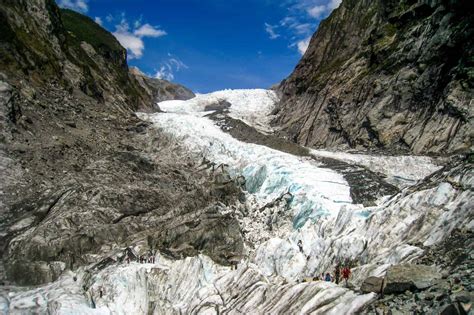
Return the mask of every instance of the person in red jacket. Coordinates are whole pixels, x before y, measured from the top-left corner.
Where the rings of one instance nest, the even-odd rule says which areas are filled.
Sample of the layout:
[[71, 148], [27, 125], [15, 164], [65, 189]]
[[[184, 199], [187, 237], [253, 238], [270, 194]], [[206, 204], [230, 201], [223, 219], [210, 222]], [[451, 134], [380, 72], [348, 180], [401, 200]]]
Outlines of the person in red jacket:
[[345, 281], [346, 287], [348, 286], [348, 280], [351, 274], [351, 271], [349, 267], [347, 266], [345, 266], [342, 271], [342, 276]]

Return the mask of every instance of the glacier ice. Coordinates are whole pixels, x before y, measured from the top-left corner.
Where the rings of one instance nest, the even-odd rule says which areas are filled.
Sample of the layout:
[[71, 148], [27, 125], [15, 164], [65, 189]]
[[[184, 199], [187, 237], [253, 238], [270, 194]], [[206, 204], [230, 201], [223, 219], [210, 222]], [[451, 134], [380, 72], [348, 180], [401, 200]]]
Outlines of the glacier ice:
[[[424, 250], [412, 244], [433, 245], [457, 227], [474, 228], [472, 216], [473, 202], [472, 186], [474, 182], [472, 172], [454, 177], [439, 184], [414, 189], [410, 186], [439, 168], [431, 159], [423, 157], [385, 157], [313, 150], [312, 155], [329, 157], [366, 167], [386, 175], [403, 189], [398, 195], [381, 199], [377, 206], [369, 207], [353, 204], [348, 183], [340, 173], [324, 167], [314, 160], [285, 153], [263, 146], [240, 142], [224, 132], [205, 116], [205, 107], [223, 99], [231, 103], [230, 114], [263, 131], [270, 131], [269, 116], [276, 98], [273, 92], [262, 90], [229, 90], [198, 96], [190, 101], [171, 101], [158, 104], [166, 113], [140, 114], [141, 118], [150, 121], [168, 137], [170, 146], [184, 155], [198, 160], [206, 159], [217, 165], [224, 165], [234, 177], [242, 175], [246, 178], [247, 199], [238, 216], [245, 239], [247, 255], [235, 270], [218, 265], [206, 256], [200, 255], [179, 260], [170, 260], [158, 254], [154, 264], [132, 264], [113, 265], [89, 276], [85, 269], [77, 271], [78, 281], [71, 281], [72, 274], [67, 273], [55, 283], [31, 290], [13, 289], [9, 297], [0, 300], [0, 310], [9, 309], [11, 314], [21, 314], [33, 310], [48, 311], [54, 314], [215, 314], [220, 312], [257, 314], [282, 313], [348, 314], [357, 312], [377, 297], [373, 294], [361, 295], [337, 285], [320, 281], [301, 282], [306, 278], [332, 270], [336, 261], [352, 260], [354, 264], [352, 283], [357, 286], [368, 276], [381, 276], [391, 264], [414, 261]], [[86, 295], [82, 294], [81, 287], [87, 283]], [[303, 245], [301, 252], [296, 243], [301, 240]], [[457, 185], [472, 189], [459, 189]]]
[[[289, 217], [292, 221], [292, 227], [282, 225], [282, 231], [266, 234], [256, 251], [256, 261], [267, 274], [271, 273], [289, 278], [302, 277], [330, 267], [336, 259], [370, 258], [371, 252], [381, 252], [385, 260], [392, 262], [405, 259], [417, 254], [419, 250], [401, 245], [397, 247], [387, 243], [379, 244], [382, 233], [378, 230], [385, 226], [382, 221], [374, 230], [370, 229], [374, 221], [381, 216], [385, 221], [392, 213], [390, 209], [401, 206], [406, 209], [393, 216], [386, 233], [395, 237], [389, 240], [394, 244], [406, 242], [407, 229], [413, 228], [424, 214], [414, 210], [421, 205], [427, 206], [420, 199], [432, 194], [427, 190], [420, 193], [421, 197], [416, 194], [409, 194], [404, 198], [385, 200], [376, 207], [368, 208], [353, 204], [350, 195], [350, 188], [342, 176], [334, 171], [321, 167], [311, 160], [276, 151], [265, 147], [241, 142], [224, 133], [210, 120], [186, 112], [186, 104], [179, 103], [178, 110], [173, 109], [173, 103], [166, 107], [167, 111], [176, 113], [157, 114], [145, 117], [175, 140], [177, 145], [198, 156], [202, 156], [218, 164], [223, 163], [227, 164], [234, 174], [242, 174], [247, 178], [247, 190], [254, 198], [260, 207], [286, 192], [293, 194], [293, 198]], [[362, 165], [392, 177], [399, 176], [405, 180], [415, 182], [440, 168], [427, 157], [377, 157], [359, 154], [335, 153], [313, 150], [313, 155], [326, 156]], [[295, 243], [301, 239], [306, 246], [305, 255], [311, 257], [305, 262], [300, 262], [298, 249]], [[435, 200], [441, 197], [446, 189], [442, 185], [433, 198], [433, 208], [438, 207]], [[253, 234], [264, 234], [254, 223], [249, 229], [254, 228]], [[190, 112], [203, 111], [203, 107], [191, 106]], [[226, 92], [234, 95], [235, 91], [219, 92], [221, 99], [225, 99]], [[239, 99], [233, 99], [233, 106], [239, 107]], [[292, 265], [297, 272], [289, 272], [287, 266]], [[441, 228], [438, 234], [442, 235], [448, 231]], [[433, 210], [437, 221], [440, 213]], [[408, 207], [410, 203], [415, 203], [416, 207]], [[206, 99], [206, 95], [200, 95], [201, 100]], [[405, 166], [400, 171], [400, 162]], [[278, 252], [273, 244], [278, 244]], [[450, 190], [449, 195], [457, 194]], [[366, 233], [368, 228], [373, 235]], [[445, 197], [441, 202], [447, 202]], [[423, 238], [418, 233], [416, 237]], [[252, 240], [259, 239], [257, 235]], [[381, 258], [381, 264], [386, 262]], [[243, 221], [248, 225], [252, 223]]]
[[98, 272], [90, 281], [94, 284], [86, 289], [86, 294], [81, 294], [81, 288], [87, 281], [86, 272], [80, 270], [77, 274], [78, 280], [74, 282], [72, 273], [66, 274], [54, 283], [37, 289], [11, 294], [8, 306], [0, 300], [0, 309], [9, 309], [11, 314], [42, 313], [63, 314], [216, 314], [220, 312], [262, 314], [283, 312], [296, 313], [314, 312], [319, 313], [329, 312], [333, 314], [356, 312], [375, 298], [375, 294], [360, 295], [331, 283], [320, 281], [303, 283], [289, 282], [277, 278], [271, 279], [264, 276], [255, 265], [249, 263], [241, 264], [237, 270], [217, 265], [205, 256], [201, 255], [180, 260], [170, 260], [158, 255], [155, 264], [144, 264], [132, 263], [128, 265], [111, 266]]
[[181, 113], [194, 114], [201, 117], [205, 112], [206, 106], [212, 105], [224, 100], [230, 103], [229, 114], [230, 117], [241, 120], [263, 132], [271, 132], [270, 122], [272, 118], [271, 113], [278, 98], [274, 91], [261, 89], [241, 89], [239, 90], [227, 90], [219, 91], [207, 94], [199, 94], [193, 99], [186, 101], [180, 101], [176, 100], [160, 102], [158, 105], [163, 111], [170, 113]]

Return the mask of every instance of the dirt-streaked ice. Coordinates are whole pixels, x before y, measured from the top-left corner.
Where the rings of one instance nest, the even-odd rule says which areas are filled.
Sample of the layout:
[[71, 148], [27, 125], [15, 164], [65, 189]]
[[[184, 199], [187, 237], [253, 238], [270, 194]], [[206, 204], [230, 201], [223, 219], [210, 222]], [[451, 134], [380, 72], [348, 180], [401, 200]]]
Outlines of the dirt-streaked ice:
[[354, 154], [343, 152], [334, 152], [323, 150], [311, 150], [311, 154], [315, 156], [326, 157], [365, 167], [371, 171], [380, 173], [387, 176], [387, 181], [392, 184], [402, 188], [415, 184], [418, 181], [440, 169], [442, 167], [435, 164], [432, 158], [424, 156], [394, 156], [380, 155]]

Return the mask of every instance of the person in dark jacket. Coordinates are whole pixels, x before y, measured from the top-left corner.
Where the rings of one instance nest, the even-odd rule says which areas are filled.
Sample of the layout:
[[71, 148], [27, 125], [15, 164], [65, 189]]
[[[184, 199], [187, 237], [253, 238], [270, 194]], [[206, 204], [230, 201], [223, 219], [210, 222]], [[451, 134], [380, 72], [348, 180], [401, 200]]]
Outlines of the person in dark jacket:
[[303, 244], [301, 240], [300, 239], [297, 243], [297, 247], [298, 246], [301, 253], [303, 253]]
[[324, 280], [327, 282], [331, 282], [332, 281], [332, 277], [331, 277], [330, 273], [326, 273]]
[[338, 263], [336, 266], [334, 276], [335, 274], [335, 283], [338, 284], [339, 284], [340, 274], [340, 267]]

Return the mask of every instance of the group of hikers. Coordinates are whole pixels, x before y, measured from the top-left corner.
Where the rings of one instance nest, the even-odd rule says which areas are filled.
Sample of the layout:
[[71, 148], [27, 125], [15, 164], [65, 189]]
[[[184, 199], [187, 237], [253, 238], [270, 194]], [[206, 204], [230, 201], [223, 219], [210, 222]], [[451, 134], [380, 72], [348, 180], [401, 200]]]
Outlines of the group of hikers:
[[350, 277], [351, 273], [350, 267], [348, 266], [343, 267], [343, 268], [338, 264], [335, 269], [334, 273], [332, 274], [328, 272], [324, 274], [323, 272], [320, 276], [316, 276], [311, 279], [313, 281], [319, 281], [334, 282], [338, 285], [342, 279], [345, 283], [345, 286], [348, 287], [348, 281]]
[[334, 275], [329, 274], [331, 273], [327, 273], [324, 277], [324, 281], [330, 282], [334, 282], [338, 285], [341, 279], [341, 277], [344, 281], [347, 288], [348, 285], [348, 281], [351, 274], [351, 270], [350, 270], [349, 266], [344, 266], [342, 269], [340, 265], [341, 264], [337, 264], [334, 273]]
[[[351, 275], [351, 271], [349, 262], [348, 261], [344, 264], [343, 268], [339, 262], [337, 263], [333, 274], [332, 274], [328, 272], [324, 274], [323, 272], [320, 276], [316, 276], [311, 279], [314, 281], [319, 281], [334, 282], [338, 285], [340, 283], [341, 279], [345, 282], [345, 286], [348, 287], [348, 281]], [[301, 253], [304, 253], [303, 249], [303, 245], [301, 240], [297, 241], [297, 245]]]

